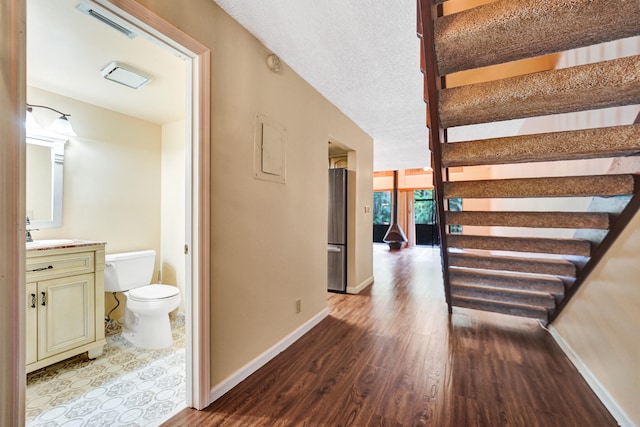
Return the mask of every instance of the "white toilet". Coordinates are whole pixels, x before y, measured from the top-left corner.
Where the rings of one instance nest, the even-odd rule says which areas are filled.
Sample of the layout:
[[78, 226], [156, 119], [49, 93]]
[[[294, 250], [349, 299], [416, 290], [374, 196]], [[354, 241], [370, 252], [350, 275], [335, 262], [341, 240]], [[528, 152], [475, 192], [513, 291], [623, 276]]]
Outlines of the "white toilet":
[[181, 298], [179, 289], [174, 286], [158, 284], [149, 284], [153, 274], [156, 253], [153, 249], [144, 251], [110, 254], [105, 256], [104, 286], [105, 292], [121, 292], [127, 297], [122, 335], [135, 346], [147, 349], [160, 349], [169, 347], [173, 344], [172, 333], [168, 314], [180, 304]]

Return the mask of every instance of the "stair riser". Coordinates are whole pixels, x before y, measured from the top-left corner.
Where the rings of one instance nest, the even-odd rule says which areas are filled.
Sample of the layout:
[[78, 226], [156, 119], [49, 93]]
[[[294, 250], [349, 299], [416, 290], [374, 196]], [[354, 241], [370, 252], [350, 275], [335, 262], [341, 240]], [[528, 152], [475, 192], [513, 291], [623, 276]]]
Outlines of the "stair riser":
[[449, 253], [449, 265], [453, 267], [460, 267], [501, 271], [507, 271], [570, 277], [575, 277], [576, 273], [575, 265], [571, 264], [550, 264], [530, 262], [526, 260], [513, 260], [505, 261], [477, 258], [479, 259], [459, 257]]
[[547, 293], [555, 295], [561, 295], [565, 292], [564, 285], [561, 281], [551, 281], [535, 280], [527, 281], [519, 279], [508, 279], [488, 277], [479, 277], [472, 274], [465, 274], [451, 271], [450, 278], [451, 283], [458, 283], [475, 286], [489, 286], [497, 288], [512, 289]]
[[505, 251], [540, 253], [562, 255], [572, 255], [589, 257], [591, 252], [591, 246], [588, 241], [558, 240], [544, 239], [506, 238], [491, 236], [476, 236], [448, 235], [447, 239], [448, 247], [464, 249], [475, 249]]
[[469, 301], [462, 298], [452, 298], [451, 302], [453, 306], [485, 311], [493, 312], [511, 315], [538, 319], [547, 322], [548, 316], [547, 312], [539, 310], [515, 307], [511, 307], [497, 303]]
[[497, 302], [505, 302], [515, 304], [529, 305], [549, 309], [555, 309], [555, 300], [551, 295], [547, 296], [539, 296], [523, 295], [515, 293], [503, 292], [496, 292], [495, 290], [478, 288], [471, 289], [463, 287], [459, 288], [455, 282], [452, 283], [451, 292], [452, 297], [463, 297], [480, 299]]

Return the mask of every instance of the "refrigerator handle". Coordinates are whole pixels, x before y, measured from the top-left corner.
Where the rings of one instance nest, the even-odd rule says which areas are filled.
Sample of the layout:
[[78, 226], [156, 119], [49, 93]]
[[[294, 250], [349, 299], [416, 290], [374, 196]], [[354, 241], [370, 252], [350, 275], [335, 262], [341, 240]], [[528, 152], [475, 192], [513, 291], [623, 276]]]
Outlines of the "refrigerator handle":
[[328, 252], [337, 252], [337, 253], [341, 252], [341, 247], [333, 245], [328, 245]]

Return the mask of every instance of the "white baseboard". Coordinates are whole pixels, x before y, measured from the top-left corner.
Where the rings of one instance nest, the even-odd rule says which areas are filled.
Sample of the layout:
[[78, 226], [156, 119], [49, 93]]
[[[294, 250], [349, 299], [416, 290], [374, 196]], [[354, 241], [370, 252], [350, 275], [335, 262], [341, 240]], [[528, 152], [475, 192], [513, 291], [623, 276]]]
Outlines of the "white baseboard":
[[620, 426], [625, 427], [638, 427], [617, 403], [605, 388], [573, 349], [564, 339], [559, 332], [553, 325], [549, 325], [547, 329], [561, 349], [573, 364], [585, 380], [590, 387], [608, 410]]
[[371, 276], [371, 277], [360, 283], [358, 286], [354, 287], [347, 287], [346, 293], [350, 294], [357, 294], [359, 293], [374, 282], [374, 276]]
[[209, 397], [209, 402], [207, 406], [212, 403], [241, 382], [291, 345], [315, 326], [330, 313], [327, 307], [313, 317], [273, 346], [261, 354], [211, 389]]

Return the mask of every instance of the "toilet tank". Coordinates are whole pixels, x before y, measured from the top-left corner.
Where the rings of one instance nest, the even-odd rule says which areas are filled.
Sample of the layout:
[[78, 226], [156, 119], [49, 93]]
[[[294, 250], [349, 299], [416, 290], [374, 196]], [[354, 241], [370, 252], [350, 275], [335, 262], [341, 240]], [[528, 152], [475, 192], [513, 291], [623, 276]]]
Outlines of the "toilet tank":
[[143, 251], [109, 254], [105, 255], [104, 288], [105, 292], [121, 292], [150, 284], [153, 275], [156, 251], [152, 250], [143, 250]]

